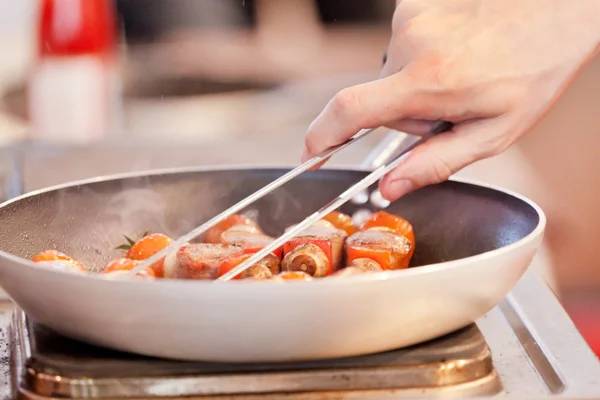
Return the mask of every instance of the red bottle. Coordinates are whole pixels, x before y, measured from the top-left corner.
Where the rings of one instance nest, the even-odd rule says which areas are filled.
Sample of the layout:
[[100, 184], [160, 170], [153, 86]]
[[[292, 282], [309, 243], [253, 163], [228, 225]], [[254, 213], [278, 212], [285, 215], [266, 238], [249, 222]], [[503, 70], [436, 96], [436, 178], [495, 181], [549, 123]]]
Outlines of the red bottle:
[[116, 17], [113, 2], [109, 0], [42, 0], [41, 4], [37, 42], [37, 58], [30, 81], [29, 89], [29, 109], [32, 126], [33, 139], [86, 142], [99, 139], [107, 133], [116, 95], [115, 74]]

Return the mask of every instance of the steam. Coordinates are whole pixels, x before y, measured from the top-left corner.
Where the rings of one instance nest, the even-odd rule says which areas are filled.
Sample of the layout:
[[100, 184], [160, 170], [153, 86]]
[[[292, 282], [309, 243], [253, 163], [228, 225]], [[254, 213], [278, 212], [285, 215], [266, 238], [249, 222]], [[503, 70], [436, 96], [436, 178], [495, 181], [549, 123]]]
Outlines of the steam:
[[114, 195], [109, 201], [103, 212], [105, 219], [114, 221], [123, 228], [123, 233], [132, 235], [135, 233], [142, 234], [145, 232], [132, 232], [131, 230], [140, 226], [139, 221], [147, 221], [148, 228], [170, 235], [174, 233], [166, 222], [166, 212], [168, 205], [164, 199], [157, 193], [150, 189], [142, 188], [136, 188], [123, 191]]
[[255, 222], [258, 222], [259, 218], [259, 210], [255, 208], [253, 209], [246, 210], [241, 213], [241, 215]]
[[[199, 178], [193, 185], [186, 179], [161, 179], [157, 182], [151, 177], [113, 182], [87, 185], [58, 192], [54, 204], [51, 241], [46, 248], [57, 249], [75, 257], [91, 270], [100, 270], [112, 259], [123, 255], [115, 248], [125, 243], [125, 235], [136, 241], [146, 232], [159, 232], [176, 239], [192, 230], [241, 198], [234, 198], [229, 194], [245, 182], [236, 179], [228, 182], [216, 181], [213, 177]], [[286, 227], [281, 225], [298, 223], [312, 212], [300, 199], [297, 192], [282, 187], [240, 213], [257, 222], [262, 215], [261, 227], [271, 234], [279, 236]]]
[[284, 188], [280, 188], [276, 193], [274, 197], [274, 203], [269, 210], [272, 215], [273, 219], [277, 220], [285, 216], [284, 215], [292, 213], [294, 215], [300, 214], [302, 220], [309, 214], [303, 215], [297, 211], [303, 210], [302, 202], [294, 195]]
[[[298, 223], [309, 214], [303, 215], [302, 212], [303, 208], [300, 200], [284, 187], [280, 187], [264, 199], [258, 202], [261, 204], [260, 210], [256, 205], [249, 206], [251, 207], [240, 214], [258, 223], [260, 220], [262, 229], [271, 234], [277, 236], [281, 235], [287, 226], [280, 226], [277, 222], [284, 221], [289, 221], [289, 216], [291, 215], [300, 217], [291, 223]], [[262, 221], [259, 219], [262, 214], [268, 214]], [[278, 225], [272, 227], [272, 222]]]
[[169, 218], [174, 211], [169, 209], [169, 198], [154, 190], [144, 182], [137, 181], [132, 185], [125, 181], [123, 190], [114, 190], [113, 186], [105, 187], [103, 183], [99, 187], [92, 184], [58, 192], [54, 202], [53, 218], [44, 248], [55, 249], [66, 253], [81, 261], [90, 271], [99, 271], [112, 259], [123, 255], [116, 247], [125, 243], [125, 235], [135, 240], [139, 238], [147, 231], [160, 232], [170, 236], [177, 235], [194, 224], [193, 220]]

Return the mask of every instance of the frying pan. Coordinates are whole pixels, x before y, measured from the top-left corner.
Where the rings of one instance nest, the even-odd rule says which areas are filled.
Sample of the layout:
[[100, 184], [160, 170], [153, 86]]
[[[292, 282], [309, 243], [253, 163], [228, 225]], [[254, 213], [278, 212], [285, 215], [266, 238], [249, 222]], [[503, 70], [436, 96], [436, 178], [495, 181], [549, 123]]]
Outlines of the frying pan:
[[[0, 205], [0, 285], [30, 318], [68, 337], [124, 351], [165, 358], [225, 362], [281, 362], [335, 358], [385, 351], [418, 343], [452, 332], [473, 322], [497, 304], [517, 282], [530, 263], [542, 239], [546, 217], [536, 204], [517, 194], [464, 181], [452, 180], [416, 191], [389, 205], [387, 211], [405, 216], [415, 226], [416, 250], [411, 269], [307, 282], [233, 282], [113, 280], [91, 274], [71, 274], [44, 268], [26, 260], [44, 249], [58, 249], [97, 269], [119, 254], [115, 248], [123, 242], [122, 235], [133, 237], [147, 231], [157, 231], [178, 237], [286, 172], [278, 168], [194, 168], [115, 176], [74, 183], [27, 194]], [[306, 173], [255, 203], [249, 211], [269, 234], [276, 235], [313, 212], [367, 174], [365, 170], [327, 169]], [[362, 206], [347, 204], [343, 211], [352, 213]]]

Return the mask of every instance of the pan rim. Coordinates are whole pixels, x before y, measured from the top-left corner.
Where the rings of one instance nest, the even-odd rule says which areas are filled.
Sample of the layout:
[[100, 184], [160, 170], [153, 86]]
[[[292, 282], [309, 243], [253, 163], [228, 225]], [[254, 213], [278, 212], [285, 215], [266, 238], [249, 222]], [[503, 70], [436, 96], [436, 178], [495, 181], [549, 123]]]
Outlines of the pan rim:
[[[535, 228], [524, 237], [508, 245], [499, 248], [460, 259], [435, 263], [407, 269], [381, 272], [376, 274], [365, 274], [343, 277], [343, 279], [321, 279], [310, 281], [289, 281], [283, 286], [294, 285], [326, 286], [331, 285], [353, 285], [368, 282], [386, 281], [397, 278], [435, 273], [487, 260], [494, 257], [502, 255], [526, 246], [543, 235], [547, 221], [546, 215], [537, 203], [523, 195], [509, 189], [476, 180], [453, 175], [448, 180], [498, 191], [519, 199], [531, 207], [538, 214], [538, 222]], [[293, 168], [297, 165], [253, 165], [226, 164], [222, 165], [209, 165], [165, 168], [105, 175], [59, 184], [32, 191], [1, 203], [0, 209], [22, 200], [46, 193], [88, 184], [143, 177], [184, 173], [256, 169], [265, 170], [287, 170]], [[112, 285], [118, 284], [157, 285], [208, 285], [219, 282], [211, 281], [163, 279], [154, 280], [136, 279], [115, 279], [102, 274], [94, 273], [73, 273], [40, 266], [28, 259], [11, 254], [0, 249], [0, 257], [44, 273], [67, 275], [74, 279], [91, 279], [108, 282]], [[371, 169], [359, 166], [331, 165], [321, 169], [337, 171], [367, 172]], [[244, 285], [277, 287], [281, 286], [259, 281], [248, 282], [231, 280], [227, 282], [227, 286], [238, 285]]]

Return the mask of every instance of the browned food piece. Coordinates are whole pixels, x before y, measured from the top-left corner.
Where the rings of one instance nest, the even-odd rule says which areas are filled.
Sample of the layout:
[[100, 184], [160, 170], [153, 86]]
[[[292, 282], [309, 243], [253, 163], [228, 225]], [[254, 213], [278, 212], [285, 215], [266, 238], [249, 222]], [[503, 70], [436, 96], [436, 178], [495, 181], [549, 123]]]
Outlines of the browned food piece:
[[308, 281], [313, 280], [311, 276], [303, 272], [297, 271], [284, 271], [271, 279], [277, 281], [300, 280]]
[[407, 258], [409, 258], [413, 244], [404, 236], [390, 231], [382, 230], [366, 230], [355, 233], [347, 239], [345, 245], [347, 260], [347, 264], [350, 265], [356, 260], [366, 258], [376, 261], [383, 270], [398, 269], [402, 269], [408, 266]]
[[364, 269], [353, 266], [348, 266], [335, 272], [331, 277], [344, 277], [357, 275], [361, 275], [367, 273]]
[[353, 260], [350, 265], [338, 271], [332, 275], [333, 277], [338, 276], [350, 276], [373, 272], [378, 272], [383, 270], [377, 262], [367, 258]]
[[220, 264], [224, 258], [235, 254], [241, 254], [243, 250], [239, 247], [220, 244], [197, 243], [199, 244], [188, 244], [183, 246], [177, 251], [174, 265], [167, 267], [165, 264], [165, 278], [178, 279], [188, 279], [209, 280], [217, 278]]
[[252, 220], [244, 216], [235, 214], [229, 217], [207, 230], [204, 235], [204, 243], [223, 244], [222, 237], [223, 233], [233, 229], [233, 230], [250, 232], [262, 233], [260, 227]]
[[300, 271], [305, 272], [314, 277], [321, 277], [330, 275], [340, 268], [343, 258], [344, 242], [347, 236], [346, 231], [335, 228], [332, 224], [326, 221], [320, 221], [302, 232], [301, 234], [287, 242], [283, 247], [284, 258], [282, 262], [282, 271]]
[[[274, 238], [259, 232], [242, 229], [237, 229], [237, 227], [232, 228], [221, 234], [221, 244], [234, 245], [243, 247], [246, 253], [256, 253], [273, 242]], [[283, 249], [281, 246], [280, 248], [274, 250], [272, 254], [276, 255], [281, 260]]]
[[267, 280], [273, 277], [273, 274], [270, 269], [266, 266], [261, 264], [257, 264], [249, 268], [242, 273], [242, 279], [263, 280]]
[[323, 277], [330, 274], [331, 264], [325, 252], [317, 245], [313, 243], [305, 243], [300, 245], [290, 252], [286, 254], [282, 261], [281, 266], [282, 271], [295, 271], [302, 272], [314, 277]]
[[[279, 273], [280, 269], [280, 261], [278, 257], [273, 254], [269, 254], [252, 266], [234, 277], [233, 279], [243, 279], [253, 277], [264, 277], [268, 278]], [[253, 256], [253, 254], [245, 253], [237, 253], [232, 255], [231, 255], [224, 258], [220, 261], [218, 271], [218, 278], [241, 264]]]
[[415, 250], [415, 239], [414, 230], [411, 224], [403, 218], [397, 215], [387, 213], [383, 211], [380, 211], [373, 214], [361, 225], [360, 230], [387, 230], [401, 235], [407, 238], [411, 242], [412, 246], [408, 255], [405, 259], [405, 264], [404, 268], [408, 267], [408, 264]]
[[380, 265], [375, 261], [371, 259], [367, 258], [358, 258], [351, 261], [347, 267], [358, 268], [366, 272], [379, 272], [383, 271]]
[[259, 261], [256, 265], [260, 265], [264, 266], [269, 269], [272, 274], [272, 275], [276, 275], [280, 273], [281, 272], [280, 263], [280, 258], [273, 254], [269, 254]]

